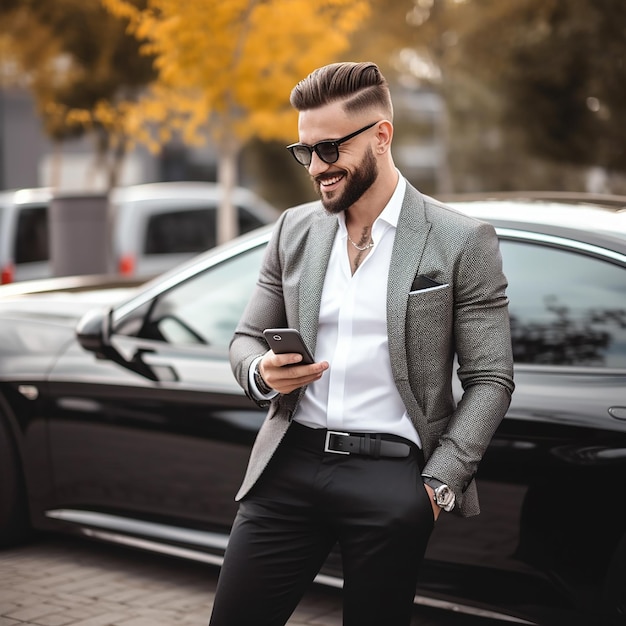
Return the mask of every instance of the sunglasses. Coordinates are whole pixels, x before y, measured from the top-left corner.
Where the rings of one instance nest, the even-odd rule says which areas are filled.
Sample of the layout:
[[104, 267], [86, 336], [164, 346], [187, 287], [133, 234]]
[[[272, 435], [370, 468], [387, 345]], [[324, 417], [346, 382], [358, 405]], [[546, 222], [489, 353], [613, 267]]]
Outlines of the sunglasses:
[[303, 143], [296, 143], [286, 146], [297, 162], [306, 167], [310, 166], [312, 160], [313, 150], [322, 161], [328, 164], [334, 164], [339, 158], [339, 146], [343, 143], [366, 131], [376, 125], [379, 122], [374, 122], [342, 138], [335, 140], [329, 140], [321, 141], [311, 146]]

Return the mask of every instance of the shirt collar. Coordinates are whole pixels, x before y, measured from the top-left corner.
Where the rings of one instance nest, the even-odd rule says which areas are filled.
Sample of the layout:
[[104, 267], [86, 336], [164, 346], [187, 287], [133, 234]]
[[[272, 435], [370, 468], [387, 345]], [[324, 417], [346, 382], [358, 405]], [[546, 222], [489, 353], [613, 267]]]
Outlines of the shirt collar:
[[[379, 220], [385, 221], [396, 229], [406, 190], [406, 180], [396, 168], [398, 175], [398, 181], [395, 189], [390, 199], [374, 223], [374, 224]], [[341, 234], [345, 236], [347, 232], [345, 221], [345, 212], [343, 211], [337, 215]]]

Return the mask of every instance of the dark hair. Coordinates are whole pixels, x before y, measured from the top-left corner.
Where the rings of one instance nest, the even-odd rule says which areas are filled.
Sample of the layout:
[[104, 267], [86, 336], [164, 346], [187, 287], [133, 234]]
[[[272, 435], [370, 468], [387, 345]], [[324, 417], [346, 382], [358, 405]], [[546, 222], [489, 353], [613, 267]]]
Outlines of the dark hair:
[[344, 110], [351, 112], [356, 112], [375, 107], [381, 109], [387, 119], [392, 120], [393, 110], [388, 84], [377, 65], [371, 62], [354, 63], [350, 62], [329, 64], [315, 70], [293, 88], [290, 98], [291, 105], [298, 111], [318, 108], [339, 100], [344, 100]]

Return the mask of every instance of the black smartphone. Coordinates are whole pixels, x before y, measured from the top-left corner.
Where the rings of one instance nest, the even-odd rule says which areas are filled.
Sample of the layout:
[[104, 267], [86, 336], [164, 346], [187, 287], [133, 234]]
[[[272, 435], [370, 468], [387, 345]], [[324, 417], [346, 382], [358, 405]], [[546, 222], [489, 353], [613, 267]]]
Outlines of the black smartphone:
[[302, 360], [299, 364], [311, 364], [315, 362], [314, 358], [304, 342], [298, 330], [291, 328], [272, 328], [264, 330], [264, 335], [270, 347], [275, 354], [297, 353], [303, 356]]

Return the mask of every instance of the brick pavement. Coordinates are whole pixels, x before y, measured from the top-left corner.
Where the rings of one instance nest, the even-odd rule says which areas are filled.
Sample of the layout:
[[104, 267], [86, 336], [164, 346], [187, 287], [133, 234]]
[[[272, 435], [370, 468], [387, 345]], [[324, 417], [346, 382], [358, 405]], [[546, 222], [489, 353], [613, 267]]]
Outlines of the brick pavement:
[[[38, 540], [30, 544], [0, 551], [0, 626], [207, 626], [219, 570], [208, 565], [65, 536], [41, 535]], [[341, 591], [313, 584], [290, 620], [287, 626], [341, 626]], [[496, 626], [496, 622], [416, 606], [411, 626]], [[241, 599], [245, 602], [245, 589]]]
[[[172, 626], [207, 626], [217, 577], [217, 569], [204, 565], [71, 538], [44, 538], [34, 544], [0, 552], [0, 626]], [[288, 626], [341, 626], [341, 602], [339, 592], [316, 587], [304, 598]]]

